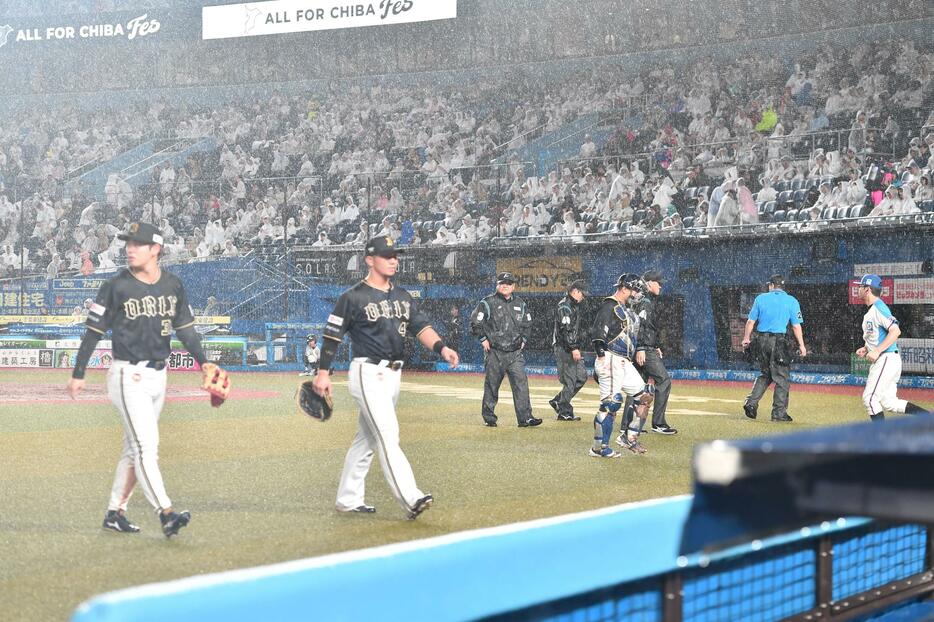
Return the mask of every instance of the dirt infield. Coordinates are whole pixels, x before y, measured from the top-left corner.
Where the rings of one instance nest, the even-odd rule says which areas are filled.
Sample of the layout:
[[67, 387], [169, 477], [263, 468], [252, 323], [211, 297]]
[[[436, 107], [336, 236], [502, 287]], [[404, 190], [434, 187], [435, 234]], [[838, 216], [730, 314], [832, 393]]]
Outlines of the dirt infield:
[[[13, 403], [67, 403], [73, 401], [67, 393], [66, 388], [63, 384], [26, 384], [0, 383], [0, 402]], [[167, 391], [166, 401], [184, 401], [207, 400], [207, 393], [199, 389], [190, 387], [178, 387], [168, 386]], [[88, 384], [76, 400], [86, 403], [106, 403], [110, 401], [106, 393], [106, 386], [97, 384]], [[265, 391], [235, 390], [231, 396], [231, 400], [250, 399], [263, 399], [279, 396], [277, 392]]]

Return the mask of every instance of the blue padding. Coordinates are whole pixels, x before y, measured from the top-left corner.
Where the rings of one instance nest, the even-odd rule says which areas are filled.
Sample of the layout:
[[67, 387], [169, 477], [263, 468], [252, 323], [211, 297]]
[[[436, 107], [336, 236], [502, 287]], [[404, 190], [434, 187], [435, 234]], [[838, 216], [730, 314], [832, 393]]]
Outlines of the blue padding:
[[[78, 607], [72, 622], [162, 622], [167, 619], [227, 622], [333, 620], [466, 620], [498, 614], [671, 571], [677, 568], [678, 538], [690, 506], [690, 497], [684, 496], [522, 524], [483, 530], [254, 569], [218, 574], [114, 592], [97, 597]], [[639, 563], [594, 563], [593, 538], [595, 533], [634, 533], [652, 524], [653, 533], [671, 536], [627, 539], [626, 557]]]

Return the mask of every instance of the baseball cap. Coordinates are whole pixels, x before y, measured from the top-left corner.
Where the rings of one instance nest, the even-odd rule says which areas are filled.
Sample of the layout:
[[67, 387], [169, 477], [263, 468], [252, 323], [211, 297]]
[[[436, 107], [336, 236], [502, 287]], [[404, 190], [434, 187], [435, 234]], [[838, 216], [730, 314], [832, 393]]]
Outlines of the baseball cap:
[[584, 293], [588, 292], [586, 282], [582, 279], [576, 279], [568, 285], [567, 290], [568, 293], [576, 289]]
[[119, 240], [126, 241], [132, 241], [144, 244], [158, 244], [162, 245], [164, 242], [161, 232], [154, 226], [148, 223], [131, 223], [128, 227], [126, 232], [117, 235]]
[[882, 288], [882, 280], [878, 275], [874, 274], [865, 274], [860, 280], [859, 286], [865, 286], [878, 288]]
[[767, 281], [767, 285], [768, 284], [774, 285], [780, 287], [784, 287], [785, 282], [784, 277], [780, 274], [772, 274]]
[[394, 243], [391, 237], [387, 236], [378, 236], [369, 240], [366, 246], [366, 256], [377, 256], [385, 258], [391, 258], [404, 253], [404, 251], [395, 247]]
[[496, 282], [498, 286], [498, 284], [515, 284], [516, 282], [515, 276], [509, 271], [498, 273]]
[[657, 270], [649, 270], [642, 275], [642, 280], [647, 282], [650, 281], [654, 281], [660, 284], [664, 283], [664, 279], [662, 273]]

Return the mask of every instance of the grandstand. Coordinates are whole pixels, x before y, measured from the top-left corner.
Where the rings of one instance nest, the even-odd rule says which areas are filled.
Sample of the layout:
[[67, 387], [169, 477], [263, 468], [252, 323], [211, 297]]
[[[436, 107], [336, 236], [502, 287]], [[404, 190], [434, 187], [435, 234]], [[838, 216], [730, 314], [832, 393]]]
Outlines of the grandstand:
[[[365, 274], [361, 251], [369, 238], [386, 234], [408, 249], [397, 278], [435, 318], [455, 306], [463, 319], [502, 269], [515, 272], [535, 318], [546, 318], [567, 284], [582, 276], [592, 288], [584, 312], [587, 319], [620, 273], [659, 269], [667, 276], [661, 338], [667, 364], [678, 379], [747, 381], [756, 376], [739, 343], [751, 301], [771, 273], [781, 272], [802, 304], [810, 355], [794, 365], [796, 383], [857, 385], [865, 382], [866, 362], [854, 356], [863, 309], [853, 299], [852, 281], [866, 271], [882, 275], [886, 300], [902, 323], [903, 386], [934, 389], [934, 7], [926, 0], [882, 0], [870, 9], [855, 0], [762, 3], [749, 0], [636, 3], [613, 0], [445, 0], [457, 10], [453, 18], [207, 37], [210, 8], [233, 0], [68, 0], [52, 3], [11, 0], [0, 5], [0, 49], [6, 84], [0, 102], [0, 352], [16, 339], [42, 339], [50, 353], [72, 348], [88, 299], [127, 259], [119, 234], [131, 222], [151, 222], [166, 235], [162, 262], [186, 282], [196, 316], [228, 368], [238, 370], [298, 372], [306, 333], [319, 331], [338, 294]], [[530, 372], [554, 374], [550, 318], [537, 321], [526, 353]], [[507, 601], [498, 609], [476, 609], [474, 615], [541, 619], [533, 604]], [[483, 350], [463, 334], [456, 346], [469, 373], [483, 370]], [[911, 577], [931, 571], [929, 540], [913, 548]], [[642, 619], [677, 619], [662, 602], [665, 584]], [[773, 619], [811, 614], [820, 596], [797, 607], [777, 607]], [[551, 597], [565, 613], [575, 611], [583, 589]], [[413, 348], [412, 367], [441, 370], [434, 355]], [[62, 359], [49, 354], [9, 365], [58, 368]], [[367, 3], [307, 0], [352, 15]], [[632, 575], [616, 582], [638, 592], [646, 575]], [[913, 544], [931, 529], [908, 527]], [[344, 348], [336, 364], [344, 367], [352, 354]], [[700, 581], [694, 558], [687, 576]]]

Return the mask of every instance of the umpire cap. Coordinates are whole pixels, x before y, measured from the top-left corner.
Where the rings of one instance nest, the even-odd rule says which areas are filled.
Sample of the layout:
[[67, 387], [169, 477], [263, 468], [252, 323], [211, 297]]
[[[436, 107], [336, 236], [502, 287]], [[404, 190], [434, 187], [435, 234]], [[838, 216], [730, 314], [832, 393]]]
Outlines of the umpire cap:
[[394, 243], [391, 237], [387, 236], [378, 236], [369, 240], [366, 246], [366, 256], [377, 256], [385, 258], [392, 258], [404, 253], [404, 251], [395, 247]]
[[143, 222], [144, 223], [132, 223], [128, 226], [127, 231], [117, 235], [118, 239], [125, 241], [132, 241], [143, 244], [157, 244], [164, 245], [163, 237], [160, 231], [156, 227], [151, 224]]
[[653, 281], [661, 284], [664, 282], [664, 278], [661, 272], [657, 270], [649, 270], [642, 275], [642, 280], [646, 282]]

